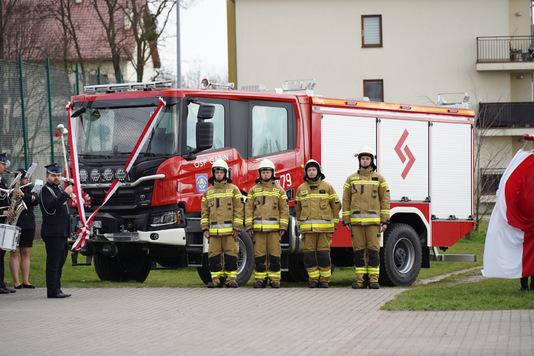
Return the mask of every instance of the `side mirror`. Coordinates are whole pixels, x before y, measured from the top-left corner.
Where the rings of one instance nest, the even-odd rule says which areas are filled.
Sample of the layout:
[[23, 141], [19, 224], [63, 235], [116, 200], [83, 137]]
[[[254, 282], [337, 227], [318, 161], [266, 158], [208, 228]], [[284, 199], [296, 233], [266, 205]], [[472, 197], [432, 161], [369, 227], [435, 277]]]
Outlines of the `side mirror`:
[[196, 125], [196, 148], [195, 152], [199, 152], [211, 148], [213, 145], [213, 137], [214, 133], [213, 122], [198, 121]]
[[215, 113], [215, 106], [210, 104], [203, 103], [199, 103], [199, 107], [197, 117], [199, 120], [206, 119], [212, 119]]

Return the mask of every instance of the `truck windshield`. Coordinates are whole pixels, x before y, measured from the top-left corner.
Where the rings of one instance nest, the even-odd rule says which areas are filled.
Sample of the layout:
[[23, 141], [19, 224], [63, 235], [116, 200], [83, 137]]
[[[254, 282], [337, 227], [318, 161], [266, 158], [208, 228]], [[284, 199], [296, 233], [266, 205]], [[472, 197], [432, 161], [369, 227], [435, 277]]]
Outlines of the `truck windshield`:
[[[78, 154], [87, 156], [105, 156], [125, 154], [129, 154], [133, 151], [149, 120], [156, 109], [155, 105], [146, 107], [106, 108], [89, 108], [77, 118], [78, 132], [77, 142]], [[179, 105], [174, 105], [168, 108], [164, 108], [156, 125], [142, 148], [141, 153], [147, 156], [157, 156], [176, 155], [178, 148], [178, 131], [176, 123], [176, 111]]]

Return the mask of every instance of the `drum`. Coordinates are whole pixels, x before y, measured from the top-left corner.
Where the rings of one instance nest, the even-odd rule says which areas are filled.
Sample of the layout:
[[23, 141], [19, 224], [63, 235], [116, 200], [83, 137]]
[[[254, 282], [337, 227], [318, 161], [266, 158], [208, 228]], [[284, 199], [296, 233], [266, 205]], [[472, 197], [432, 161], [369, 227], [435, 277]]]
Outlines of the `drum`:
[[0, 249], [12, 251], [16, 251], [19, 243], [20, 235], [21, 230], [20, 227], [9, 225], [4, 224], [0, 224]]

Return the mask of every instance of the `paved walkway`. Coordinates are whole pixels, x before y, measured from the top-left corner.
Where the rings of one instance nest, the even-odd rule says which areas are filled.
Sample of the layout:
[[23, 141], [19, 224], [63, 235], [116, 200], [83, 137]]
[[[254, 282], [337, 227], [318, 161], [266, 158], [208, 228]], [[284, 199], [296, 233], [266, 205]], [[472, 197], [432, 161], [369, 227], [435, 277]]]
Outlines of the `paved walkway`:
[[231, 289], [179, 288], [111, 288], [65, 289], [73, 297], [66, 299], [45, 299], [45, 289], [40, 288], [33, 290], [21, 290], [14, 294], [0, 296], [0, 355], [203, 355], [207, 354], [230, 355], [477, 355], [534, 355], [534, 310], [504, 311], [390, 312], [378, 310], [382, 305], [404, 290], [400, 288], [384, 288], [377, 290], [283, 288], [278, 290]]

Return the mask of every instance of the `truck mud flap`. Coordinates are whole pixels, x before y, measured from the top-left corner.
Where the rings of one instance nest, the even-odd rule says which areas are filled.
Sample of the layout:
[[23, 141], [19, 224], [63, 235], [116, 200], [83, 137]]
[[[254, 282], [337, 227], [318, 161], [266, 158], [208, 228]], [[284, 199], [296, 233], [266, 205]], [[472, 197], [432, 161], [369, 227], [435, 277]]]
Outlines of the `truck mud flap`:
[[80, 255], [78, 251], [73, 251], [72, 250], [71, 255], [72, 266], [90, 266], [92, 263], [92, 255], [85, 256], [86, 260], [85, 259], [85, 263], [78, 262], [78, 256]]

